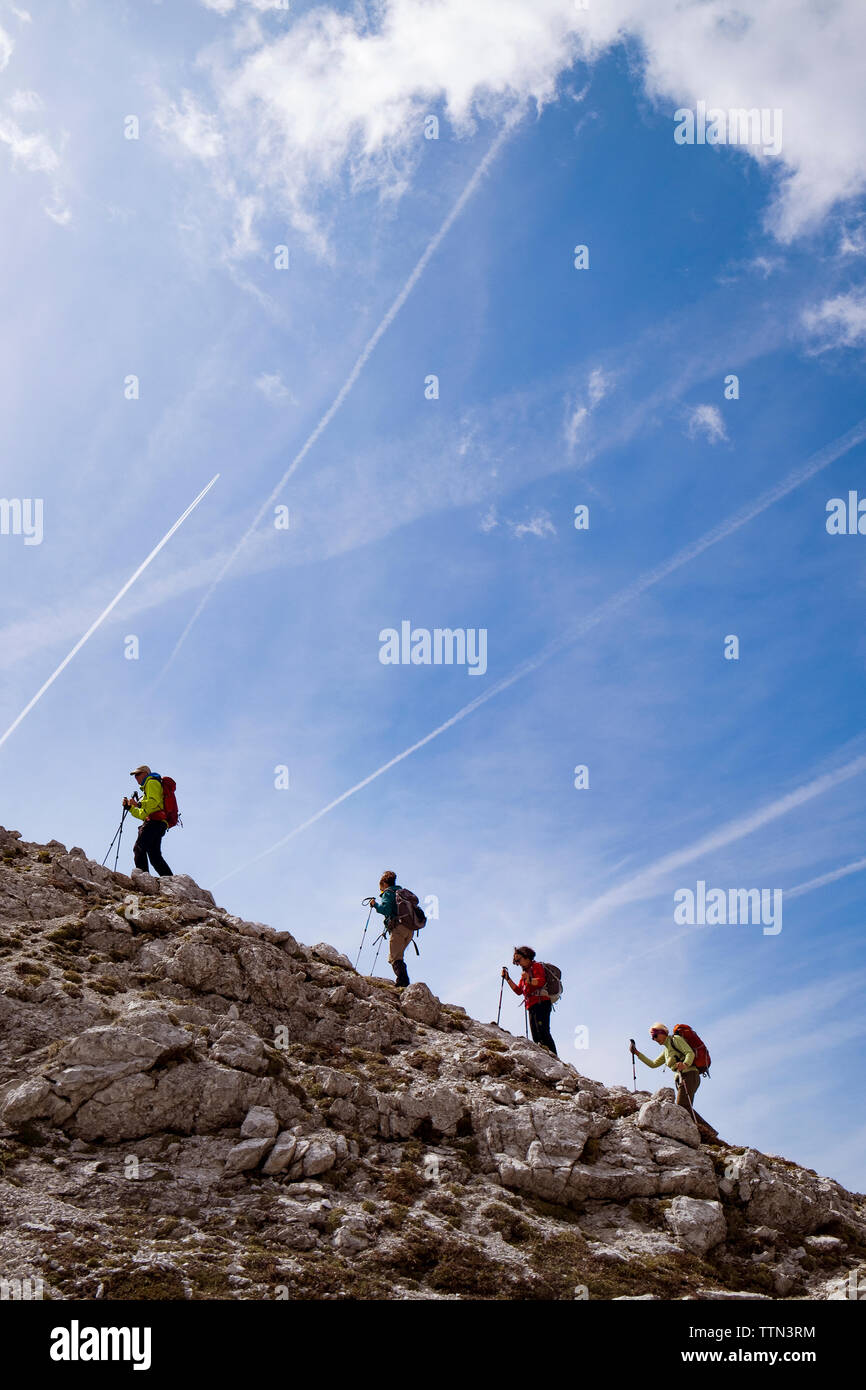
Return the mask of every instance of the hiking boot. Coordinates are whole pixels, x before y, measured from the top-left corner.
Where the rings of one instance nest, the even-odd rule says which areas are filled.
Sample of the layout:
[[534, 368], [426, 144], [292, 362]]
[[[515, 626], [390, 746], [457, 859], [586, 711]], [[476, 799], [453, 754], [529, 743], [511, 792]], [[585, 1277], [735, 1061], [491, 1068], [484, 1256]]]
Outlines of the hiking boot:
[[404, 960], [400, 960], [393, 963], [392, 967], [396, 978], [396, 984], [398, 988], [406, 988], [410, 983], [406, 966]]

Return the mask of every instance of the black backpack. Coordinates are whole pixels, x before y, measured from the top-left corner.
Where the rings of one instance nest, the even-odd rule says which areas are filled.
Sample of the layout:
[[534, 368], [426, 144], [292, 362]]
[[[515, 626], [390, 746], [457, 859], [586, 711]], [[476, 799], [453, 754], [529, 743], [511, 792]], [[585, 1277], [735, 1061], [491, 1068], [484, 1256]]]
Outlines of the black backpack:
[[420, 930], [426, 925], [427, 920], [426, 915], [420, 905], [417, 895], [405, 888], [396, 887], [397, 920], [400, 924], [413, 932]]

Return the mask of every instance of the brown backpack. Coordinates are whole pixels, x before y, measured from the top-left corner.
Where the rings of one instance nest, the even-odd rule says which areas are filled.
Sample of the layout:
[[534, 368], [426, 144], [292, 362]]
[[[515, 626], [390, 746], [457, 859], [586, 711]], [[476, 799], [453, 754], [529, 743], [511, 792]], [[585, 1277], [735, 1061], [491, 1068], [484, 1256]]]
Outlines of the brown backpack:
[[418, 898], [413, 892], [401, 887], [396, 888], [397, 919], [400, 924], [413, 932], [420, 930], [426, 925], [427, 920], [426, 915], [420, 906]]

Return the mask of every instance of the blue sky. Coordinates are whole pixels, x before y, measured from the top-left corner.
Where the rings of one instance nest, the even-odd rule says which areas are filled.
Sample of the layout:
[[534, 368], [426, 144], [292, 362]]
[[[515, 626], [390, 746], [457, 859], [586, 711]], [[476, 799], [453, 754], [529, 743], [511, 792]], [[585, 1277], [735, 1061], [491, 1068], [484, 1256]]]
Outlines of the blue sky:
[[[43, 543], [0, 534], [4, 731], [214, 474], [219, 481], [1, 747], [4, 824], [103, 856], [138, 761], [175, 775], [185, 823], [165, 852], [235, 912], [356, 953], [365, 916], [360, 904], [385, 867], [440, 906], [409, 973], [484, 1020], [495, 1016], [499, 968], [519, 938], [561, 965], [567, 990], [553, 1022], [561, 1053], [599, 1080], [631, 1083], [627, 1044], [657, 1018], [694, 1024], [716, 1059], [699, 1107], [730, 1140], [781, 1153], [863, 1190], [864, 878], [864, 537], [826, 534], [827, 500], [866, 488], [864, 136], [856, 58], [866, 21], [855, 4], [685, 4], [580, 6], [560, 0], [338, 6], [185, 0], [178, 4], [57, 5], [50, 19], [0, 6], [0, 137], [6, 422], [3, 496], [44, 499]], [[697, 104], [783, 111], [782, 153], [674, 142], [674, 111]], [[783, 889], [783, 927], [675, 925], [673, 893], [701, 881], [713, 887]], [[488, 669], [380, 663], [380, 631], [412, 625], [487, 630]], [[274, 504], [289, 507], [289, 530], [274, 529]], [[505, 1023], [523, 1028], [516, 1003], [504, 1000]], [[723, 659], [728, 634], [740, 637], [739, 660]], [[589, 529], [573, 528], [576, 505], [590, 507]], [[576, 765], [589, 766], [589, 789], [574, 789]], [[575, 246], [589, 247], [589, 269], [574, 269]], [[274, 247], [288, 246], [290, 268], [276, 270]]]

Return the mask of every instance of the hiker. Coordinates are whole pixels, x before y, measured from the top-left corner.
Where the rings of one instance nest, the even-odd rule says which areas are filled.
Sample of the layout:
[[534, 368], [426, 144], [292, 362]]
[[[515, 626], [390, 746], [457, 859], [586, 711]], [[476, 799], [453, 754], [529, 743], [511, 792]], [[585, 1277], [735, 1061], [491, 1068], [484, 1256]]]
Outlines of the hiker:
[[[377, 903], [375, 898], [371, 899], [371, 905], [385, 920], [383, 929], [389, 940], [389, 961], [395, 974], [397, 987], [403, 988], [410, 984], [408, 973], [403, 956], [412, 939], [415, 929], [406, 917], [401, 920], [397, 893], [407, 893], [396, 881], [396, 872], [388, 870], [383, 873], [379, 882], [379, 892], [381, 896], [381, 903]], [[417, 899], [414, 894], [407, 895], [417, 906]]]
[[699, 1070], [695, 1065], [695, 1053], [684, 1037], [671, 1033], [663, 1023], [656, 1023], [651, 1026], [649, 1033], [654, 1042], [663, 1048], [662, 1052], [653, 1062], [639, 1051], [631, 1041], [629, 1051], [649, 1067], [656, 1068], [665, 1064], [676, 1073], [676, 1104], [688, 1110], [700, 1130], [702, 1126], [712, 1134], [717, 1132], [695, 1112], [692, 1103], [701, 1079]]
[[159, 877], [172, 875], [172, 871], [162, 856], [161, 845], [168, 826], [164, 805], [163, 780], [146, 765], [141, 765], [131, 773], [142, 790], [143, 798], [140, 802], [137, 792], [132, 798], [123, 797], [123, 805], [135, 818], [144, 822], [138, 832], [133, 851], [135, 866], [145, 873], [149, 873], [148, 860]]
[[547, 987], [546, 973], [543, 964], [535, 961], [535, 951], [527, 946], [515, 947], [512, 964], [521, 969], [521, 978], [516, 984], [511, 980], [507, 967], [502, 966], [502, 976], [514, 993], [523, 995], [533, 1041], [545, 1047], [554, 1054], [558, 1055], [550, 1030], [550, 1019], [552, 1003]]

